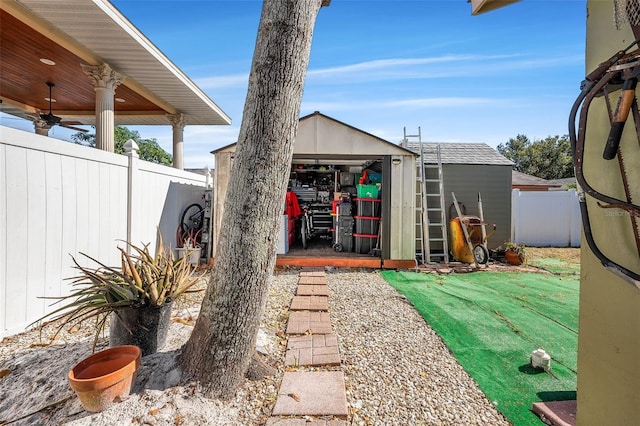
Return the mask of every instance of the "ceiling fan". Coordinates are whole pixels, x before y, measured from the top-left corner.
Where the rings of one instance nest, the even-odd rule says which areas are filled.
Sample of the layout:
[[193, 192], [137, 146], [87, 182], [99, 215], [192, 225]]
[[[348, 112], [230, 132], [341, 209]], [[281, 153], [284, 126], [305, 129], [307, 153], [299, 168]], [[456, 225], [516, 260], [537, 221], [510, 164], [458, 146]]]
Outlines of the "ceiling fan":
[[83, 124], [79, 122], [63, 122], [61, 117], [55, 116], [52, 112], [52, 104], [53, 100], [52, 95], [52, 88], [56, 85], [51, 82], [45, 82], [49, 88], [49, 112], [46, 114], [39, 114], [40, 119], [46, 122], [46, 124], [50, 127], [57, 125], [81, 132], [87, 132], [87, 130], [80, 128], [71, 126], [71, 124]]

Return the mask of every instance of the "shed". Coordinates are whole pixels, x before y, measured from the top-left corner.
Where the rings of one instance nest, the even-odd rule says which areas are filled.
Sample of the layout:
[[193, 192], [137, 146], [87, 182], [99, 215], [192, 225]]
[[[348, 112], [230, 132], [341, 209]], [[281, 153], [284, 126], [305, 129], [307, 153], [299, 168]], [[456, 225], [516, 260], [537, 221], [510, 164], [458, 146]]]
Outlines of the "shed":
[[[467, 215], [479, 215], [478, 200], [478, 194], [481, 194], [485, 222], [496, 225], [496, 232], [488, 239], [488, 245], [490, 249], [496, 248], [510, 238], [511, 230], [511, 208], [512, 162], [485, 143], [438, 143], [427, 142], [423, 143], [424, 160], [426, 165], [437, 165], [439, 149], [442, 168], [444, 195], [444, 207], [447, 221], [456, 216], [452, 195], [454, 192], [459, 204], [463, 205]], [[420, 153], [420, 142], [408, 142], [404, 145], [413, 152]], [[426, 178], [436, 178], [432, 173], [437, 173], [437, 169], [426, 168]]]
[[[290, 179], [290, 187], [300, 202], [332, 212], [332, 201], [346, 193], [350, 195], [354, 209], [352, 216], [355, 222], [353, 229], [354, 247], [331, 256], [369, 256], [371, 247], [363, 248], [364, 245], [380, 242], [380, 260], [377, 266], [396, 267], [409, 267], [415, 264], [415, 183], [416, 175], [415, 154], [409, 150], [318, 112], [300, 118], [294, 149]], [[235, 146], [234, 144], [212, 151], [215, 157], [214, 183], [214, 237], [217, 241]], [[356, 188], [362, 172], [367, 171], [367, 183], [379, 189], [378, 200], [379, 212], [356, 211], [359, 195]], [[290, 249], [300, 243], [294, 234], [288, 241]], [[289, 221], [288, 228], [299, 229], [299, 225]], [[330, 236], [326, 244], [330, 251], [332, 243]], [[357, 229], [366, 222], [367, 230]], [[377, 213], [378, 218], [366, 219], [362, 217], [375, 217]], [[349, 231], [343, 225], [342, 232]]]

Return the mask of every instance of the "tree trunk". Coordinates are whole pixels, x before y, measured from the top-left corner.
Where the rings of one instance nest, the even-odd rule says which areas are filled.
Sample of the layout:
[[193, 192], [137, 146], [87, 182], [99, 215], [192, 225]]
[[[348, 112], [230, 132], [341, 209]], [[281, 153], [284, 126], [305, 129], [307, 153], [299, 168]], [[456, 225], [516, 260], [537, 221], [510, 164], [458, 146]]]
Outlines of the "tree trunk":
[[193, 333], [183, 348], [180, 360], [185, 379], [195, 379], [209, 389], [211, 396], [227, 398], [232, 396], [243, 379], [251, 360], [275, 262], [278, 233], [297, 129], [304, 82], [309, 59], [313, 29], [318, 11], [322, 5], [328, 4], [328, 0], [265, 0], [263, 6], [240, 131], [224, 209], [215, 265]]

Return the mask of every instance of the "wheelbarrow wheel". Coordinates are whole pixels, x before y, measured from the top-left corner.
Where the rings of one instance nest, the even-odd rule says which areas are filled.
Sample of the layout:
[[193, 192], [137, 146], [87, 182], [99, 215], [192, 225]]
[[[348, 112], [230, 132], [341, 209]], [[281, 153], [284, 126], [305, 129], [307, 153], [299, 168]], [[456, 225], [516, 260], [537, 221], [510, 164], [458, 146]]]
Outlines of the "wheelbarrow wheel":
[[307, 226], [306, 219], [304, 216], [302, 219], [301, 233], [301, 237], [303, 249], [306, 249], [308, 244], [307, 237]]
[[479, 264], [486, 264], [488, 260], [489, 256], [488, 250], [487, 250], [485, 246], [481, 245], [476, 245], [473, 250], [473, 253], [475, 261]]
[[334, 246], [334, 250], [337, 252], [342, 252], [343, 250], [343, 245], [340, 243], [335, 243]]

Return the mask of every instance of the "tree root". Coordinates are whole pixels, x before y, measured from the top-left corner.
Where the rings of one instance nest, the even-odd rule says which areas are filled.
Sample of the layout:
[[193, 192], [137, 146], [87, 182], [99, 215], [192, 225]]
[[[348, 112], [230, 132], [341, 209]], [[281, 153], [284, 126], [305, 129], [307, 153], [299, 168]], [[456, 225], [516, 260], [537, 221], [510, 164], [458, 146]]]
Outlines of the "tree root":
[[245, 375], [249, 380], [255, 381], [262, 380], [264, 377], [275, 376], [277, 372], [277, 369], [269, 365], [263, 360], [263, 356], [256, 352], [254, 352], [247, 371]]

